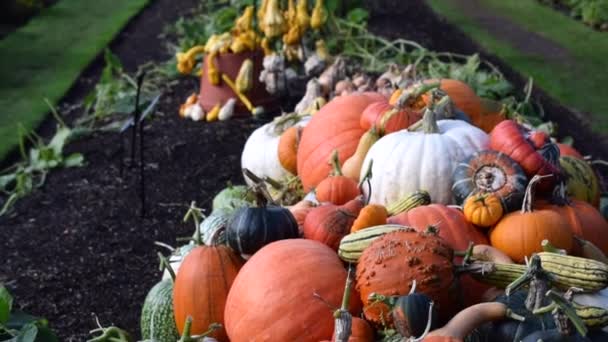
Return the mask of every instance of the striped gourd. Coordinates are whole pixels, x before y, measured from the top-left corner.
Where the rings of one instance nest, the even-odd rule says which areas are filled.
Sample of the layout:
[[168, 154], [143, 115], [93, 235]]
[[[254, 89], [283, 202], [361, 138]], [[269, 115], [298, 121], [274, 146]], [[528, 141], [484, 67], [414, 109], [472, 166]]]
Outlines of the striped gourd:
[[608, 311], [604, 308], [589, 306], [581, 305], [577, 303], [573, 303], [573, 306], [577, 314], [585, 324], [587, 326], [590, 328], [602, 328], [608, 326]]
[[[608, 287], [608, 265], [595, 260], [546, 252], [542, 252], [537, 254], [539, 255], [543, 269], [551, 273], [554, 277], [554, 285], [562, 289], [567, 289], [571, 287], [578, 287], [582, 289], [586, 292], [593, 292]], [[483, 271], [477, 272], [473, 274], [475, 278], [483, 282], [499, 287], [504, 288], [523, 274], [527, 266], [515, 264], [495, 264], [482, 262], [478, 264]]]
[[398, 200], [387, 205], [387, 211], [390, 217], [398, 214], [404, 212], [408, 211], [416, 207], [430, 204], [431, 200], [428, 192], [423, 190], [418, 190]]
[[346, 235], [341, 241], [338, 250], [338, 254], [341, 259], [347, 262], [356, 263], [366, 247], [368, 247], [372, 242], [386, 233], [401, 230], [413, 229], [407, 226], [387, 224], [368, 228]]
[[213, 211], [211, 215], [210, 215], [202, 221], [199, 228], [200, 230], [202, 242], [206, 245], [219, 244], [223, 244], [226, 242], [225, 233], [226, 228], [229, 220], [231, 216], [229, 211], [220, 209]]
[[173, 280], [162, 280], [153, 287], [149, 292], [144, 301], [140, 321], [141, 336], [144, 340], [157, 341], [175, 341], [180, 338], [176, 327], [173, 309]]

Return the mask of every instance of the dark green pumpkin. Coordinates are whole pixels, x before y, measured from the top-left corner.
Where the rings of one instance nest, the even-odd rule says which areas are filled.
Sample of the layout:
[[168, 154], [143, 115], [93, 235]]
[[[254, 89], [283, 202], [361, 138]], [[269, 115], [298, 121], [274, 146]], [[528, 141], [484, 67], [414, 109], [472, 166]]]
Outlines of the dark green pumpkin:
[[550, 329], [543, 331], [537, 331], [525, 337], [521, 342], [536, 342], [540, 340], [544, 342], [588, 342], [601, 341], [603, 342], [608, 341], [608, 336], [604, 331], [589, 332], [585, 338], [576, 332], [570, 335], [561, 335], [557, 329]]
[[493, 194], [500, 198], [505, 211], [509, 212], [520, 209], [528, 180], [525, 173], [519, 164], [506, 155], [495, 151], [486, 150], [488, 151], [480, 151], [468, 157], [458, 164], [453, 173], [453, 183], [452, 190], [454, 198], [458, 204], [463, 204], [467, 197], [473, 194]]
[[[420, 293], [415, 293], [404, 296], [401, 296], [397, 299], [391, 312], [395, 328], [402, 337], [420, 337], [424, 332], [428, 321], [429, 311], [429, 307], [432, 300], [424, 294]], [[439, 317], [433, 306], [432, 314], [431, 331], [440, 327]]]
[[226, 241], [230, 247], [245, 257], [249, 256], [253, 254], [264, 246], [272, 242], [284, 239], [297, 238], [299, 237], [298, 225], [294, 217], [288, 209], [279, 206], [262, 204], [260, 207], [242, 207], [235, 212], [227, 226], [226, 233]]

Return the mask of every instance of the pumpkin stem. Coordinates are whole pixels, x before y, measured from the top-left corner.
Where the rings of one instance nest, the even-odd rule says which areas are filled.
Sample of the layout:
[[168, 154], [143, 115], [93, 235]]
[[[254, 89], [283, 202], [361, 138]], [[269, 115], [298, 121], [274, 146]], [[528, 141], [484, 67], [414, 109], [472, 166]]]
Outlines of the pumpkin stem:
[[196, 207], [196, 202], [192, 201], [188, 210], [183, 219], [183, 222], [187, 222], [191, 217], [194, 222], [195, 227], [194, 242], [199, 246], [203, 244], [200, 231], [200, 219], [204, 217], [202, 213], [202, 209]]
[[552, 202], [560, 206], [564, 206], [572, 204], [571, 203], [571, 202], [567, 195], [566, 186], [565, 184], [562, 180], [555, 188], [552, 195]]
[[157, 254], [160, 260], [160, 270], [161, 272], [165, 270], [166, 269], [169, 273], [173, 282], [175, 282], [176, 276], [176, 275], [173, 269], [168, 260], [162, 253], [158, 252]]
[[329, 175], [338, 176], [342, 176], [343, 174], [340, 165], [338, 150], [337, 149], [332, 152], [332, 155], [329, 162], [329, 163], [332, 167], [332, 173]]
[[506, 287], [505, 292], [507, 296], [529, 283], [528, 295], [525, 302], [526, 308], [530, 311], [540, 308], [543, 303], [546, 291], [550, 289], [549, 283], [555, 278], [551, 274], [546, 272], [542, 267], [540, 257], [535, 253], [530, 260], [527, 268], [523, 274]]
[[474, 244], [471, 240], [468, 245], [467, 249], [463, 255], [462, 265], [468, 265], [473, 256], [473, 252]]
[[310, 115], [306, 114], [302, 115], [295, 113], [284, 113], [280, 116], [276, 117], [273, 121], [273, 130], [276, 135], [281, 135], [287, 128], [291, 127], [303, 119], [305, 117]]
[[552, 245], [548, 239], [544, 239], [541, 243], [541, 244], [543, 251], [553, 253], [564, 255], [568, 255], [567, 254], [566, 250], [555, 247], [557, 246]]
[[154, 244], [161, 247], [168, 249], [171, 252], [175, 251], [175, 248], [165, 243], [157, 241], [155, 241]]
[[353, 263], [349, 263], [347, 278], [346, 280], [344, 293], [342, 301], [341, 308], [334, 312], [335, 324], [335, 330], [336, 342], [348, 342], [350, 336], [352, 332], [352, 316], [348, 310], [349, 301], [350, 297], [353, 280], [354, 268], [352, 264]]
[[434, 224], [436, 225], [430, 225], [425, 229], [424, 234], [429, 235], [433, 235], [435, 236], [439, 234], [439, 229], [438, 225]]
[[410, 295], [414, 294], [416, 290], [417, 284], [416, 280], [414, 279], [412, 282], [411, 288], [408, 294]]
[[553, 177], [553, 173], [548, 175], [535, 175], [530, 181], [526, 189], [524, 197], [522, 206], [521, 213], [527, 213], [533, 211], [533, 205], [536, 185], [544, 178]]
[[422, 119], [422, 124], [423, 132], [427, 134], [435, 134], [440, 132], [437, 124], [437, 120], [436, 120], [434, 111], [428, 108], [427, 108]]
[[413, 342], [423, 341], [429, 333], [432, 325], [432, 321], [433, 311], [434, 302], [432, 300], [429, 304], [429, 308], [428, 315], [427, 324], [424, 331], [420, 337], [412, 339]]
[[403, 91], [399, 97], [396, 102], [395, 107], [399, 108], [410, 107], [420, 96], [429, 91], [439, 87], [441, 82], [437, 81], [438, 82], [424, 83], [420, 83], [419, 85], [415, 86], [408, 90]]
[[266, 184], [263, 179], [262, 179], [246, 168], [243, 168], [242, 171], [245, 176], [254, 182], [252, 189], [256, 198], [257, 205], [260, 207], [264, 207], [268, 205], [268, 204], [275, 205], [273, 200], [267, 189]]

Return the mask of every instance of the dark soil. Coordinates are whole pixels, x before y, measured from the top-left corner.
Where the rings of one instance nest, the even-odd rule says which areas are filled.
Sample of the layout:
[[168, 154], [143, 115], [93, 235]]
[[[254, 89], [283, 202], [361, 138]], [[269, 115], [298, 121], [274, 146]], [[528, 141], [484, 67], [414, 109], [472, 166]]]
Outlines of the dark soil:
[[[120, 145], [128, 146], [128, 138], [113, 134], [98, 134], [69, 145], [67, 152], [83, 152], [89, 165], [83, 168], [60, 170], [50, 174], [44, 187], [17, 204], [13, 216], [0, 218], [0, 249], [4, 261], [0, 266], [0, 282], [5, 282], [13, 293], [19, 306], [31, 313], [46, 316], [64, 341], [81, 341], [86, 339], [89, 330], [95, 327], [94, 314], [105, 325], [115, 324], [138, 335], [140, 309], [146, 293], [160, 278], [154, 241], [162, 241], [174, 245], [176, 237], [190, 235], [192, 226], [182, 223], [181, 219], [190, 201], [196, 200], [199, 205], [207, 208], [213, 196], [228, 182], [241, 183], [240, 155], [247, 136], [263, 122], [245, 119], [209, 124], [181, 120], [176, 115], [177, 108], [184, 98], [198, 87], [196, 80], [183, 80], [162, 97], [159, 107], [160, 114], [148, 123], [145, 131], [146, 217], [140, 218], [137, 172], [126, 167], [121, 175]], [[465, 35], [437, 18], [422, 1], [394, 1], [373, 1], [374, 11], [370, 26], [376, 31], [390, 37], [403, 37], [416, 40], [433, 50], [472, 53], [480, 51]], [[162, 60], [168, 57], [156, 37], [164, 23], [174, 21], [179, 14], [197, 4], [197, 0], [180, 1], [156, 0], [133, 21], [111, 46], [130, 71], [147, 60]], [[535, 94], [542, 101], [553, 120], [558, 120], [565, 134], [574, 135], [579, 149], [600, 156], [608, 150], [600, 146], [567, 109], [560, 106], [538, 90]], [[103, 62], [99, 57], [91, 66], [66, 97], [67, 102], [77, 102], [87, 93], [98, 76]], [[482, 55], [498, 65], [517, 87], [522, 87], [525, 80], [495, 58], [484, 53]], [[42, 131], [49, 131], [53, 124], [49, 121], [43, 125]]]

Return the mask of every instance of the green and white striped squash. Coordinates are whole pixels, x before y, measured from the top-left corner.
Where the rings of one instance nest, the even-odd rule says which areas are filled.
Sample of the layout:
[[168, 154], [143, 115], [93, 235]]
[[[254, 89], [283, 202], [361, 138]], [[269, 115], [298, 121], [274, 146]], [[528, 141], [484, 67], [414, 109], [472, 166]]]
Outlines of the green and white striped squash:
[[365, 249], [375, 240], [387, 233], [399, 230], [407, 230], [412, 228], [402, 225], [386, 224], [363, 229], [347, 235], [341, 240], [338, 251], [338, 255], [343, 261], [357, 263], [359, 258]]

